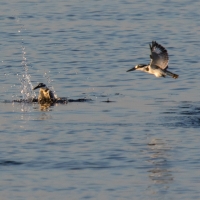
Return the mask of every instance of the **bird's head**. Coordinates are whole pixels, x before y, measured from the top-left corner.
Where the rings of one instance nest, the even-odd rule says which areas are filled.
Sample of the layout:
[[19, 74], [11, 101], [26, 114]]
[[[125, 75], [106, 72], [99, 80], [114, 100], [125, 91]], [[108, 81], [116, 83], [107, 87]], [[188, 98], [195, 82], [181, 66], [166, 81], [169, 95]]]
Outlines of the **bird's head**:
[[148, 65], [143, 64], [139, 64], [137, 65], [132, 68], [126, 71], [128, 72], [136, 70], [141, 70], [146, 66]]
[[33, 90], [40, 88], [46, 88], [46, 85], [44, 83], [40, 83], [35, 87], [34, 86]]

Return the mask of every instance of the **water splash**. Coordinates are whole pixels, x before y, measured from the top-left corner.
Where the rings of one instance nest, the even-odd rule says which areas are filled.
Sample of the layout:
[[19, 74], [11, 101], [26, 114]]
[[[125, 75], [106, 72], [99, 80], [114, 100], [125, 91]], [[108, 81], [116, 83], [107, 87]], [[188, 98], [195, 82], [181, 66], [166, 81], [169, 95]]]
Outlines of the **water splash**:
[[[22, 96], [22, 100], [25, 102], [33, 102], [34, 99], [37, 99], [37, 97], [34, 90], [33, 91], [33, 86], [31, 82], [31, 76], [28, 72], [28, 68], [29, 68], [26, 57], [26, 53], [24, 45], [24, 39], [22, 38], [21, 39], [22, 47], [21, 45], [22, 53], [22, 60], [21, 64], [23, 68], [23, 70], [22, 74], [19, 79], [21, 83], [20, 89], [21, 91]], [[45, 72], [44, 76], [47, 80], [49, 89], [53, 91], [53, 92], [57, 99], [57, 95], [55, 93], [54, 87], [51, 84], [52, 81], [54, 81], [50, 79], [50, 74], [49, 76], [50, 70], [49, 72]], [[24, 26], [24, 25], [20, 20], [18, 16], [17, 19], [17, 23], [19, 28], [18, 29], [18, 34], [19, 34], [22, 36], [23, 36], [26, 29]], [[23, 107], [22, 110], [24, 111]]]
[[22, 61], [21, 63], [23, 68], [24, 74], [23, 72], [21, 79], [20, 77], [21, 87], [21, 92], [23, 99], [29, 102], [31, 102], [36, 96], [35, 92], [33, 91], [33, 87], [31, 81], [31, 76], [32, 75], [28, 74], [28, 68], [27, 61], [25, 56], [26, 52], [25, 53], [25, 48], [26, 47], [22, 46]]
[[[28, 68], [29, 68], [27, 63], [25, 47], [24, 48], [24, 43], [23, 38], [21, 38], [21, 42], [22, 46], [21, 45], [22, 53], [22, 60], [21, 64], [23, 69], [22, 72], [22, 73], [19, 77], [17, 73], [17, 77], [18, 76], [21, 83], [20, 89], [21, 91], [22, 99], [26, 102], [32, 102], [32, 101], [36, 96], [35, 92], [33, 91], [33, 87], [31, 81], [31, 76], [28, 72]], [[18, 30], [17, 31], [20, 36], [23, 37], [25, 29], [23, 22], [22, 24], [19, 17], [14, 17], [17, 19], [16, 22], [18, 26]]]

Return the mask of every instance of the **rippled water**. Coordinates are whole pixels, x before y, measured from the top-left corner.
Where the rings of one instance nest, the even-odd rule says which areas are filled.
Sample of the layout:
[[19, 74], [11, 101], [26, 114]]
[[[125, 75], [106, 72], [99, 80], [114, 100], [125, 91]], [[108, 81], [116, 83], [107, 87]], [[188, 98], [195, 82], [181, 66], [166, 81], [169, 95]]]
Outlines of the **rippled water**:
[[[200, 93], [199, 78], [200, 26], [199, 1], [147, 1], [99, 1], [95, 0], [81, 1], [27, 1], [12, 0], [1, 4], [0, 21], [1, 35], [0, 113], [1, 136], [0, 143], [0, 168], [1, 172], [0, 191], [1, 199], [136, 199], [200, 199], [200, 179], [199, 175], [200, 161], [200, 141], [199, 137], [200, 129]], [[152, 40], [156, 40], [167, 48], [170, 57], [169, 70], [179, 75], [179, 79], [159, 78], [140, 72], [126, 73], [126, 70], [139, 63], [149, 63], [149, 49], [148, 45]], [[12, 100], [24, 98], [38, 82], [43, 82], [52, 88], [58, 96], [73, 99], [89, 99], [84, 102], [71, 102], [65, 105], [57, 104], [53, 106], [44, 108], [36, 103], [12, 103]]]

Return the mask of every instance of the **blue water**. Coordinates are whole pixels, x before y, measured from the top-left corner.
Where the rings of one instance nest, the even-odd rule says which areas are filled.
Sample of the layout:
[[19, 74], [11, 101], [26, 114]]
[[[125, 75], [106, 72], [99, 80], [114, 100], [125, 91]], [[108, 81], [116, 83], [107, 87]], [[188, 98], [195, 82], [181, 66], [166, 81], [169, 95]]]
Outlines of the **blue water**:
[[[77, 200], [82, 199], [107, 199], [111, 200], [122, 199], [200, 199], [200, 178], [199, 174], [200, 164], [200, 86], [199, 81], [200, 39], [200, 1], [194, 1], [138, 1], [123, 0], [113, 1], [100, 1], [96, 0], [80, 1], [75, 0], [71, 1], [28, 1], [13, 0], [1, 3], [0, 12], [1, 63], [0, 84], [0, 169], [1, 173], [0, 188], [0, 199], [30, 200], [69, 199]], [[149, 63], [149, 44], [153, 39], [167, 48], [170, 57], [169, 70], [180, 75], [176, 80], [169, 78], [157, 78], [152, 75], [140, 72], [125, 72], [138, 63]], [[44, 108], [36, 103], [12, 103], [12, 100], [22, 99], [38, 82], [42, 82], [53, 88], [58, 96], [73, 99], [86, 98], [92, 101], [80, 102], [72, 102], [65, 105], [57, 104], [53, 106]], [[105, 102], [109, 99], [110, 103]]]

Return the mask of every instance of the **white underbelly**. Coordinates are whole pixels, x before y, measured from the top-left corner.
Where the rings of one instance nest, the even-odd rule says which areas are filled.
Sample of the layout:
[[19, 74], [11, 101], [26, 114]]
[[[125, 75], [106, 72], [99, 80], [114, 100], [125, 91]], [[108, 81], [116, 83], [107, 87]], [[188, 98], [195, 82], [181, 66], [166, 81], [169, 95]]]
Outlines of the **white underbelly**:
[[154, 69], [153, 67], [149, 67], [149, 71], [147, 71], [151, 74], [153, 74], [157, 77], [162, 77], [166, 75], [162, 69], [156, 68]]

